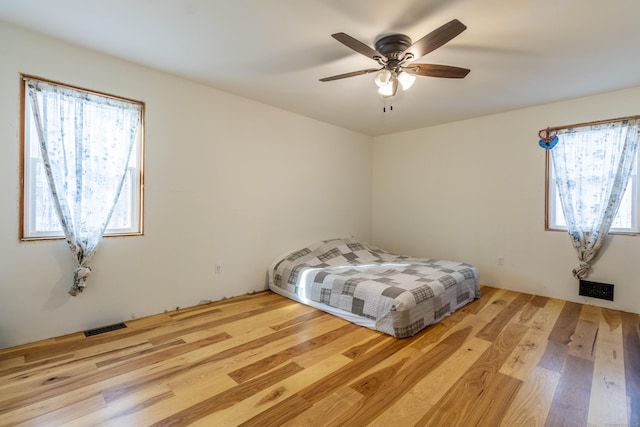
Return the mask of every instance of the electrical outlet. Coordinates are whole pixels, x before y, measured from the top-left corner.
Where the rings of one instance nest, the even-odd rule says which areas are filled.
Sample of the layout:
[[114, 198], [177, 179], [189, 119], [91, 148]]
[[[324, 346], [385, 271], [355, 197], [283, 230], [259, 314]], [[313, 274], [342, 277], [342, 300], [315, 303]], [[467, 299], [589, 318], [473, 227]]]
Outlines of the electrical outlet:
[[221, 274], [222, 272], [222, 264], [218, 263], [215, 263], [214, 268], [214, 273], [217, 274]]
[[504, 256], [497, 256], [497, 265], [504, 265]]

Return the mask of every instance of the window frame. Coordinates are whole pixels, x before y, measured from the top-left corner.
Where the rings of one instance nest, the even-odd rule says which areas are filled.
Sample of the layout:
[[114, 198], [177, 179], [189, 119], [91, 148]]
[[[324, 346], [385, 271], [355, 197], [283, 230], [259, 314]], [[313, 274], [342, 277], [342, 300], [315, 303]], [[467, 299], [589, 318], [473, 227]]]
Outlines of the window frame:
[[81, 87], [26, 74], [20, 74], [20, 201], [19, 224], [19, 241], [28, 241], [57, 240], [65, 239], [64, 232], [39, 232], [29, 229], [29, 222], [33, 219], [32, 208], [33, 197], [29, 197], [35, 192], [27, 190], [37, 171], [34, 165], [27, 166], [27, 162], [32, 163], [32, 159], [27, 151], [29, 132], [27, 128], [28, 120], [28, 107], [26, 79], [34, 79], [88, 93], [138, 104], [141, 108], [139, 133], [137, 145], [134, 149], [136, 158], [135, 167], [129, 165], [126, 172], [132, 179], [134, 187], [131, 193], [132, 220], [134, 223], [132, 227], [127, 229], [113, 229], [105, 230], [103, 237], [144, 236], [144, 188], [145, 118], [145, 103], [141, 101], [114, 95]]
[[[631, 236], [640, 235], [640, 156], [640, 146], [636, 155], [636, 163], [634, 166], [634, 178], [631, 183], [632, 199], [632, 213], [635, 229], [629, 229], [611, 228], [608, 234], [619, 235], [629, 235]], [[553, 187], [553, 183], [549, 181], [552, 179], [551, 164], [551, 159], [549, 150], [545, 150], [545, 231], [554, 231], [567, 232], [567, 228], [551, 224], [551, 215], [555, 214], [556, 203], [551, 201], [551, 197], [555, 197], [557, 191]], [[610, 123], [640, 118], [640, 116], [630, 116], [621, 118], [583, 123], [552, 128], [554, 130]], [[630, 191], [628, 187], [626, 191]]]

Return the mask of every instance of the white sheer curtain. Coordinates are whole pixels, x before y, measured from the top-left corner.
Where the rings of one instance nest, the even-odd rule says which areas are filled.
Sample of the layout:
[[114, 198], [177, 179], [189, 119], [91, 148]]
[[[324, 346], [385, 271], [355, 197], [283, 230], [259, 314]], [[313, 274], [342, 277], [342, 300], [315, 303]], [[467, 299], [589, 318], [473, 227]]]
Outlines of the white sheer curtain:
[[115, 99], [33, 79], [26, 79], [28, 98], [31, 104], [48, 183], [53, 197], [54, 204], [68, 243], [77, 265], [74, 271], [74, 283], [69, 293], [74, 296], [83, 291], [86, 286], [85, 280], [91, 274], [90, 261], [101, 240], [117, 201], [124, 181], [131, 150], [139, 129], [141, 108], [138, 104]]
[[618, 211], [635, 160], [640, 133], [640, 120], [628, 120], [566, 129], [558, 131], [559, 143], [550, 151], [556, 179], [555, 183], [557, 187], [566, 221], [569, 235], [578, 256], [580, 266], [572, 271], [575, 278], [581, 279], [586, 277]]

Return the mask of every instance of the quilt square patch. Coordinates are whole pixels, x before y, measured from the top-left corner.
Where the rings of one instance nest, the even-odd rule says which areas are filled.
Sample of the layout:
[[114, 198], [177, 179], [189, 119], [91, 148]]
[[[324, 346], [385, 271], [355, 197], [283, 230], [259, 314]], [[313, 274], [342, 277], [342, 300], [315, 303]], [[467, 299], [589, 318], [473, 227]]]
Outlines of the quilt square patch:
[[406, 292], [406, 290], [398, 287], [392, 286], [390, 286], [383, 291], [381, 295], [394, 299], [398, 296], [405, 292]]
[[320, 291], [320, 302], [325, 304], [329, 304], [331, 300], [331, 289], [326, 288], [322, 288]]
[[344, 295], [348, 295], [353, 296], [355, 292], [356, 288], [360, 282], [361, 282], [366, 279], [351, 278], [353, 279], [349, 279], [345, 282], [344, 287], [342, 290], [342, 294]]
[[434, 311], [434, 320], [438, 320], [444, 316], [451, 311], [450, 305], [448, 302], [442, 306]]
[[449, 288], [457, 285], [457, 281], [455, 278], [450, 275], [445, 275], [439, 279], [440, 283], [442, 283], [447, 290]]
[[330, 250], [323, 253], [318, 256], [318, 259], [322, 261], [327, 261], [331, 259], [341, 255], [341, 253], [338, 248], [334, 248]]
[[365, 247], [360, 243], [348, 243], [347, 246], [350, 250], [354, 252], [357, 251], [365, 250]]
[[351, 312], [362, 316], [365, 314], [364, 311], [365, 301], [359, 298], [353, 298]]
[[303, 249], [296, 251], [292, 253], [287, 257], [287, 261], [294, 261], [299, 258], [309, 254], [312, 251], [308, 248], [303, 248]]
[[434, 297], [434, 293], [431, 287], [425, 286], [420, 286], [409, 291], [413, 294], [417, 305], [418, 304], [426, 300]]

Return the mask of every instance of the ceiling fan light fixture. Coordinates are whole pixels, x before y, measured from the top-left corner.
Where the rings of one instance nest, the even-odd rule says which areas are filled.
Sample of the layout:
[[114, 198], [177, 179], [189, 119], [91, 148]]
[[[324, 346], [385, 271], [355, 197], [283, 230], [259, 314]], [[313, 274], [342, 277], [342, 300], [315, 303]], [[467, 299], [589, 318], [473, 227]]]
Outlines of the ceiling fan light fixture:
[[386, 98], [389, 97], [394, 96], [396, 92], [398, 84], [398, 82], [395, 76], [392, 76], [391, 80], [385, 85], [380, 87], [378, 91], [382, 96]]
[[397, 78], [403, 89], [403, 90], [407, 90], [412, 86], [416, 79], [416, 77], [415, 76], [404, 71], [402, 71], [398, 74]]
[[392, 96], [393, 92], [393, 86], [391, 82], [386, 83], [388, 84], [379, 87], [378, 92], [385, 97], [387, 97]]
[[374, 81], [379, 88], [382, 88], [388, 85], [389, 85], [392, 80], [392, 73], [388, 70], [384, 69], [379, 72], [376, 76], [374, 80]]

